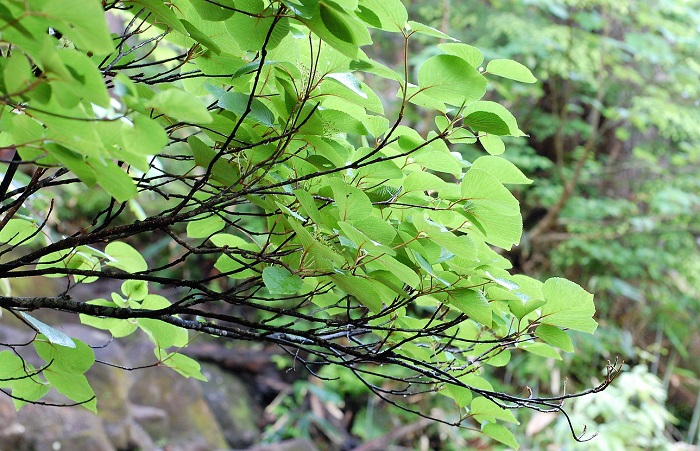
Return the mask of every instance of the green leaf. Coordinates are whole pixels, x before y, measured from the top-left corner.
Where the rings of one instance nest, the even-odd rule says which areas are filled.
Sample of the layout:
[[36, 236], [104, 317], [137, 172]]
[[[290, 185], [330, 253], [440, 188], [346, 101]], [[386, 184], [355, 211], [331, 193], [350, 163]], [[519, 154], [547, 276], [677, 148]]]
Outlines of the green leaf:
[[519, 424], [511, 410], [504, 409], [500, 407], [492, 401], [484, 397], [477, 397], [472, 402], [470, 406], [470, 413], [474, 416], [476, 420], [482, 423], [486, 421], [492, 421], [497, 419], [517, 424]]
[[349, 68], [354, 71], [361, 71], [371, 73], [387, 79], [396, 81], [403, 84], [403, 76], [394, 70], [378, 62], [364, 57], [366, 58], [358, 58], [350, 62]]
[[513, 294], [515, 298], [508, 301], [508, 308], [519, 320], [544, 305], [545, 301], [542, 292], [542, 283], [538, 280], [519, 274], [509, 277], [520, 286]]
[[374, 313], [379, 313], [382, 307], [382, 303], [379, 295], [372, 284], [371, 281], [360, 277], [340, 274], [333, 274], [330, 277], [340, 289], [356, 298]]
[[420, 171], [416, 171], [409, 174], [406, 178], [403, 183], [404, 192], [421, 191], [419, 192], [428, 191], [438, 191], [444, 188], [447, 183], [432, 173]]
[[136, 300], [140, 301], [144, 299], [148, 293], [148, 282], [139, 280], [128, 280], [123, 282], [121, 286], [121, 290], [124, 295], [131, 300]]
[[7, 89], [7, 95], [12, 95], [23, 91], [29, 87], [34, 78], [31, 65], [25, 54], [13, 52], [10, 57], [6, 59], [6, 63], [2, 72], [6, 91]]
[[264, 283], [268, 290], [271, 294], [288, 295], [292, 295], [297, 293], [301, 290], [302, 284], [302, 280], [298, 275], [292, 274], [285, 267], [269, 266], [264, 268], [262, 275]]
[[495, 423], [487, 423], [482, 425], [481, 431], [486, 435], [516, 450], [519, 450], [519, 445], [516, 440], [513, 434], [507, 428], [502, 425]]
[[486, 235], [486, 241], [498, 246], [508, 249], [512, 246], [519, 243], [522, 232], [522, 220], [517, 199], [493, 176], [487, 172], [477, 168], [472, 168], [465, 175], [461, 184], [462, 197], [468, 200], [465, 209], [479, 221]]
[[121, 269], [127, 272], [132, 273], [142, 272], [147, 270], [148, 266], [145, 260], [138, 251], [128, 244], [121, 242], [111, 242], [105, 247], [105, 252], [111, 259], [106, 265]]
[[198, 219], [187, 223], [187, 236], [191, 238], [206, 238], [225, 228], [225, 221], [219, 215], [212, 215], [202, 219]]
[[34, 141], [43, 139], [45, 132], [44, 127], [37, 121], [25, 114], [13, 114], [11, 115], [3, 115], [0, 124], [1, 129], [10, 135], [6, 135], [17, 146], [21, 156], [25, 159], [29, 160], [37, 157], [43, 153], [32, 148], [34, 146], [28, 147], [26, 145], [34, 142]]
[[352, 220], [351, 224], [371, 239], [386, 246], [390, 246], [396, 236], [396, 229], [384, 219], [376, 216], [370, 216], [365, 218], [357, 220]]
[[521, 319], [532, 312], [544, 305], [545, 301], [542, 299], [519, 299], [517, 300], [512, 300], [508, 302], [509, 308], [514, 315], [519, 319]]
[[494, 391], [494, 389], [490, 382], [485, 378], [477, 375], [472, 372], [460, 377], [459, 376], [459, 380], [465, 384], [466, 386], [488, 391]]
[[412, 254], [415, 259], [421, 268], [428, 274], [444, 285], [448, 287], [452, 285], [447, 281], [439, 276], [435, 271], [432, 266], [425, 257], [415, 250], [412, 250]]
[[255, 251], [255, 245], [249, 242], [238, 236], [233, 235], [229, 234], [220, 233], [211, 237], [210, 240], [215, 246], [220, 247], [228, 247], [234, 249], [243, 249], [253, 251]]
[[[326, 43], [346, 56], [353, 59], [358, 59], [360, 52], [359, 46], [371, 43], [371, 38], [365, 25], [358, 20], [343, 14], [342, 19], [337, 11], [330, 11], [324, 4], [323, 8], [326, 12], [321, 12], [321, 5], [319, 5], [319, 12], [309, 19], [303, 18], [299, 18], [309, 29]], [[332, 27], [335, 25], [339, 27], [334, 30], [329, 30], [328, 25]]]
[[592, 318], [595, 312], [595, 308], [592, 295], [575, 283], [562, 278], [550, 278], [544, 283], [542, 290], [546, 303], [541, 309], [542, 323], [581, 331], [589, 333], [593, 333], [597, 327], [597, 322]]
[[497, 135], [508, 135], [510, 130], [508, 126], [497, 114], [483, 111], [478, 111], [471, 113], [464, 118], [464, 125], [475, 131], [480, 132]]
[[183, 25], [187, 31], [190, 37], [199, 43], [203, 45], [216, 54], [221, 54], [221, 48], [208, 36], [199, 29], [195, 27], [195, 25], [188, 21], [183, 19], [181, 21]]
[[126, 5], [133, 3], [140, 5], [152, 13], [157, 23], [161, 23], [187, 36], [187, 32], [185, 28], [170, 8], [161, 0], [129, 0], [124, 2]]
[[301, 207], [300, 212], [304, 213], [312, 220], [317, 224], [322, 224], [323, 222], [320, 212], [317, 207], [313, 196], [306, 191], [302, 189], [297, 189], [293, 191]]
[[488, 327], [492, 326], [492, 309], [490, 304], [482, 292], [477, 290], [467, 289], [456, 289], [448, 292], [449, 304], [452, 305], [462, 312], [466, 314], [471, 318]]
[[438, 48], [448, 54], [460, 57], [476, 69], [483, 63], [484, 57], [480, 50], [470, 45], [462, 43], [444, 43], [438, 44]]
[[51, 343], [70, 348], [75, 348], [76, 346], [75, 342], [67, 335], [59, 331], [24, 312], [20, 312], [20, 315], [32, 325], [39, 333], [44, 335], [49, 341]]
[[[359, 120], [372, 136], [379, 136], [387, 129], [383, 127], [387, 119], [383, 116], [370, 116], [365, 113], [370, 112], [384, 115], [384, 108], [380, 97], [366, 85], [361, 83], [354, 75], [350, 79], [344, 74], [337, 74], [342, 77], [337, 77], [332, 73], [325, 77], [320, 87], [320, 94], [323, 107], [329, 109], [342, 110]], [[296, 91], [290, 91], [290, 104], [292, 108], [298, 102]]]
[[173, 88], [158, 92], [154, 97], [147, 102], [146, 107], [154, 109], [161, 113], [181, 121], [198, 124], [205, 124], [213, 122], [213, 118], [206, 108], [195, 96], [177, 88]]
[[334, 196], [334, 200], [339, 210], [340, 219], [343, 220], [349, 219], [354, 220], [360, 220], [370, 216], [373, 208], [372, 203], [364, 192], [355, 187], [351, 186], [339, 179], [333, 178], [328, 181], [333, 191]]
[[71, 106], [83, 101], [87, 101], [106, 108], [110, 103], [110, 99], [104, 79], [93, 61], [87, 56], [75, 50], [68, 49], [58, 53], [63, 63], [71, 74], [71, 78], [61, 78], [52, 82], [52, 87], [54, 95], [61, 95], [62, 99], [69, 102]]
[[13, 218], [7, 222], [0, 232], [0, 244], [6, 244], [10, 246], [15, 246], [20, 244], [25, 245], [31, 243], [36, 238], [38, 229], [37, 225], [29, 221], [22, 219]]
[[[199, 363], [190, 357], [177, 353], [171, 353], [161, 360], [164, 364], [187, 378], [193, 377], [194, 378], [206, 382], [207, 380], [205, 376], [201, 372], [201, 367]], [[156, 356], [160, 358], [160, 353], [156, 350]]]
[[[382, 21], [373, 11], [362, 5], [359, 5], [357, 11], [355, 12], [358, 18], [359, 18], [371, 27], [382, 29]], [[395, 29], [390, 31], [396, 31]]]
[[0, 386], [12, 389], [12, 395], [18, 398], [13, 399], [16, 410], [29, 402], [38, 400], [47, 394], [50, 389], [50, 385], [44, 382], [37, 376], [32, 374], [36, 371], [33, 366], [15, 354], [11, 351], [2, 351], [0, 354]]
[[[226, 273], [233, 272], [228, 276], [237, 279], [251, 277], [259, 274], [245, 265], [255, 265], [252, 260], [244, 258], [239, 255], [234, 255], [233, 258], [223, 254], [214, 265], [220, 271]], [[233, 235], [220, 233], [211, 237], [210, 240], [216, 247], [227, 247], [234, 250], [239, 249], [254, 252], [259, 250], [258, 246], [246, 241], [240, 237]]]
[[[211, 21], [223, 21], [229, 18], [234, 14], [234, 10], [232, 8], [234, 5], [234, 1], [218, 0], [215, 4], [206, 0], [189, 0], [201, 18]], [[225, 4], [228, 8], [221, 6]]]
[[[472, 117], [480, 121], [479, 126], [483, 128], [483, 131], [491, 134], [521, 136], [526, 136], [518, 127], [516, 118], [504, 107], [496, 102], [488, 101], [478, 101], [466, 107], [462, 113], [465, 117], [465, 124], [469, 126], [468, 118]], [[486, 130], [487, 126], [499, 132]], [[503, 128], [503, 124], [507, 125], [507, 130]], [[476, 116], [471, 116], [477, 113], [482, 113]], [[487, 115], [484, 113], [491, 113]]]
[[[275, 22], [275, 17], [264, 13], [264, 6], [262, 1], [255, 1], [256, 6], [250, 10], [250, 14], [263, 14], [263, 17], [258, 17], [251, 15], [238, 12], [225, 22], [226, 29], [242, 50], [257, 51], [261, 50], [267, 41], [266, 50], [275, 49], [290, 31], [290, 24], [288, 18], [284, 17]], [[274, 26], [275, 27], [270, 34], [270, 29]], [[267, 39], [268, 33], [270, 36], [268, 41]]]
[[368, 132], [361, 121], [349, 114], [342, 111], [331, 109], [323, 109], [318, 111], [320, 113], [324, 129], [327, 133], [335, 135], [339, 134], [346, 134], [350, 133], [364, 136], [368, 134]]
[[441, 144], [433, 143], [433, 145], [412, 155], [413, 160], [417, 163], [426, 168], [435, 171], [454, 175], [456, 178], [462, 175], [462, 165], [459, 160], [448, 151], [449, 150], [443, 151], [435, 148]]
[[496, 367], [504, 367], [510, 362], [511, 358], [511, 354], [510, 350], [506, 349], [499, 349], [494, 352], [488, 354], [488, 355], [483, 361], [485, 364]]
[[[113, 337], [118, 338], [127, 336], [133, 333], [137, 328], [137, 319], [125, 319], [107, 318], [95, 317], [83, 314], [79, 314], [80, 323], [96, 328], [109, 331]], [[117, 306], [114, 302], [103, 299], [97, 299], [87, 302], [87, 304], [104, 306], [114, 308]]]
[[[16, 409], [18, 410], [23, 406], [39, 400], [45, 396], [51, 389], [51, 384], [44, 382], [35, 382], [34, 378], [26, 377], [12, 383], [12, 394], [17, 397], [12, 400]], [[32, 371], [33, 367], [27, 365], [27, 372]]]
[[326, 75], [326, 79], [334, 80], [349, 89], [356, 94], [365, 99], [369, 96], [361, 88], [361, 83], [359, 79], [353, 74], [350, 72], [346, 73], [333, 73]]
[[440, 393], [453, 399], [460, 408], [466, 407], [472, 402], [473, 396], [472, 392], [467, 388], [451, 384], [446, 384], [440, 392]]
[[406, 25], [408, 18], [408, 14], [405, 7], [400, 0], [363, 0], [361, 7], [367, 17], [371, 11], [372, 16], [376, 18], [371, 25], [384, 30], [396, 32], [401, 31]]
[[[138, 329], [137, 321], [135, 320], [94, 317], [82, 314], [79, 316], [81, 323], [95, 328], [109, 331], [112, 336], [116, 338], [126, 337]], [[113, 306], [112, 302], [109, 306]]]
[[515, 61], [507, 59], [496, 59], [489, 62], [486, 68], [486, 72], [509, 79], [526, 83], [535, 83], [537, 80], [527, 67]]
[[56, 21], [55, 26], [79, 48], [99, 56], [107, 55], [114, 50], [114, 44], [110, 36], [104, 11], [100, 2], [80, 0], [43, 1], [41, 15]]
[[518, 346], [522, 349], [528, 352], [542, 357], [549, 358], [556, 360], [562, 360], [561, 356], [557, 350], [551, 346], [545, 343], [537, 342], [532, 343], [522, 343]]
[[418, 72], [419, 86], [424, 93], [434, 99], [451, 105], [460, 106], [474, 102], [480, 99], [486, 93], [486, 79], [474, 68], [461, 58], [451, 55], [438, 55], [430, 58], [423, 63]]
[[494, 155], [502, 155], [505, 151], [505, 146], [501, 138], [495, 135], [487, 135], [489, 134], [479, 136], [479, 141], [484, 148], [489, 154]]
[[85, 376], [81, 374], [77, 374], [54, 370], [51, 366], [42, 372], [49, 383], [60, 393], [72, 400], [78, 403], [82, 403], [81, 406], [95, 413], [97, 412], [95, 395], [93, 390], [90, 386]]
[[319, 0], [283, 0], [283, 3], [296, 15], [305, 19], [310, 19], [314, 17], [318, 12], [319, 6]]
[[383, 255], [377, 259], [384, 268], [388, 270], [397, 277], [404, 283], [415, 289], [419, 288], [420, 282], [420, 278], [413, 269], [412, 269], [388, 255]]
[[77, 339], [71, 339], [75, 346], [69, 347], [64, 344], [58, 344], [48, 341], [47, 337], [40, 334], [34, 342], [34, 347], [38, 355], [47, 362], [52, 362], [49, 367], [53, 370], [74, 374], [82, 374], [92, 367], [95, 361], [94, 353], [90, 347], [83, 342]]
[[101, 163], [95, 162], [93, 167], [97, 176], [97, 182], [115, 199], [120, 202], [124, 202], [136, 196], [137, 190], [135, 183], [129, 174], [111, 160], [102, 160]]
[[494, 176], [503, 184], [531, 184], [532, 180], [528, 178], [512, 163], [504, 158], [496, 156], [482, 156], [472, 162], [472, 168], [476, 168], [484, 170]]
[[[66, 261], [66, 267], [71, 269], [87, 271], [101, 271], [101, 263], [96, 257], [88, 252], [79, 250], [73, 254], [70, 259]], [[74, 278], [77, 283], [91, 283], [97, 280], [98, 278], [94, 276], [89, 276], [73, 275]]]
[[170, 307], [171, 303], [164, 297], [160, 295], [152, 294], [148, 294], [143, 300], [141, 307], [147, 310], [161, 310]]
[[[246, 94], [237, 92], [227, 92], [218, 88], [211, 87], [210, 91], [219, 98], [218, 105], [223, 108], [234, 113], [240, 117], [247, 111], [248, 104], [250, 100], [250, 94]], [[250, 106], [250, 110], [247, 117], [271, 128], [275, 123], [275, 115], [259, 100], [254, 98]]]
[[565, 331], [553, 326], [545, 324], [542, 324], [536, 328], [535, 333], [536, 336], [545, 342], [566, 352], [573, 352], [574, 348], [570, 336]]
[[160, 349], [166, 349], [173, 346], [180, 347], [186, 346], [189, 340], [187, 330], [172, 324], [160, 320], [147, 318], [138, 318], [138, 327], [142, 329], [148, 336], [151, 341]]
[[[187, 140], [193, 154], [195, 160], [195, 164], [206, 169], [208, 168], [212, 161], [216, 156], [216, 152], [196, 136], [192, 135]], [[233, 185], [238, 179], [238, 172], [224, 158], [218, 158], [215, 162], [211, 171], [213, 179], [227, 186]]]
[[446, 34], [441, 31], [434, 28], [418, 22], [412, 21], [407, 21], [408, 26], [405, 28], [412, 33], [416, 33], [423, 34], [427, 36], [436, 37], [441, 39], [445, 39], [453, 41], [457, 41], [458, 40]]
[[476, 258], [476, 246], [470, 237], [466, 235], [457, 236], [450, 232], [444, 232], [440, 233], [430, 233], [429, 235], [430, 239], [448, 251], [462, 259], [467, 259], [471, 260]]
[[319, 6], [320, 17], [322, 22], [326, 29], [330, 31], [335, 37], [347, 43], [355, 44], [352, 31], [346, 22], [347, 18], [345, 18], [336, 12], [336, 11], [321, 3]]
[[133, 123], [123, 122], [121, 127], [122, 141], [124, 145], [124, 150], [137, 157], [135, 161], [126, 157], [122, 159], [137, 167], [140, 170], [144, 172], [148, 170], [148, 162], [145, 156], [159, 154], [168, 143], [168, 138], [164, 129], [155, 121], [143, 115], [139, 115], [134, 118]]
[[516, 290], [519, 288], [518, 284], [509, 280], [491, 275], [489, 271], [484, 271], [484, 276], [504, 288], [510, 291]]
[[92, 188], [97, 182], [97, 178], [95, 169], [86, 163], [86, 158], [78, 153], [59, 144], [51, 143], [45, 147], [49, 154], [64, 165], [80, 179], [83, 183]]

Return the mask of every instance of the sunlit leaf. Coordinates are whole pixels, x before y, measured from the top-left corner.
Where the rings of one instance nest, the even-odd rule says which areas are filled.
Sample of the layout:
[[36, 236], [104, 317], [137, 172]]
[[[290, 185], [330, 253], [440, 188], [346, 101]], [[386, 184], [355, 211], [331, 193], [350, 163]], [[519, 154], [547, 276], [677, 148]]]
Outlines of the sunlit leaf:
[[592, 317], [595, 312], [593, 301], [593, 296], [574, 282], [561, 278], [550, 278], [544, 283], [542, 290], [546, 303], [541, 309], [542, 322], [553, 326], [564, 327], [590, 333], [594, 332], [598, 324]]
[[449, 292], [449, 304], [454, 306], [459, 310], [475, 320], [488, 327], [492, 325], [492, 310], [488, 301], [482, 292], [478, 290], [466, 289], [458, 289]]
[[532, 74], [530, 70], [525, 66], [515, 61], [507, 59], [496, 59], [489, 62], [486, 68], [486, 72], [506, 78], [526, 83], [535, 83], [537, 80]]
[[[190, 378], [191, 377], [206, 382], [207, 378], [201, 373], [201, 367], [199, 363], [193, 359], [180, 353], [170, 353], [161, 360], [167, 366], [171, 368], [186, 378]], [[157, 357], [158, 353], [156, 353]]]
[[535, 335], [547, 343], [560, 349], [566, 352], [573, 352], [574, 348], [570, 337], [566, 332], [556, 327], [545, 324], [541, 324], [535, 331]]
[[461, 58], [451, 55], [438, 55], [430, 58], [421, 65], [418, 74], [419, 85], [425, 94], [439, 101], [458, 106], [468, 104], [478, 100], [486, 93], [486, 79], [474, 68]]
[[512, 432], [510, 431], [502, 425], [495, 423], [487, 423], [483, 425], [481, 431], [488, 436], [516, 450], [519, 449], [519, 445], [516, 440]]
[[177, 88], [174, 88], [159, 92], [147, 103], [147, 107], [152, 108], [161, 113], [181, 121], [204, 124], [212, 122], [212, 117], [205, 107], [197, 98], [190, 94]]
[[482, 156], [472, 162], [472, 168], [478, 168], [488, 172], [498, 179], [501, 183], [508, 184], [531, 184], [532, 180], [528, 178], [511, 162], [504, 158], [493, 156]]
[[148, 266], [146, 262], [139, 252], [130, 245], [122, 242], [112, 242], [107, 245], [104, 252], [112, 259], [106, 264], [118, 268], [130, 273], [134, 273], [148, 270]]

